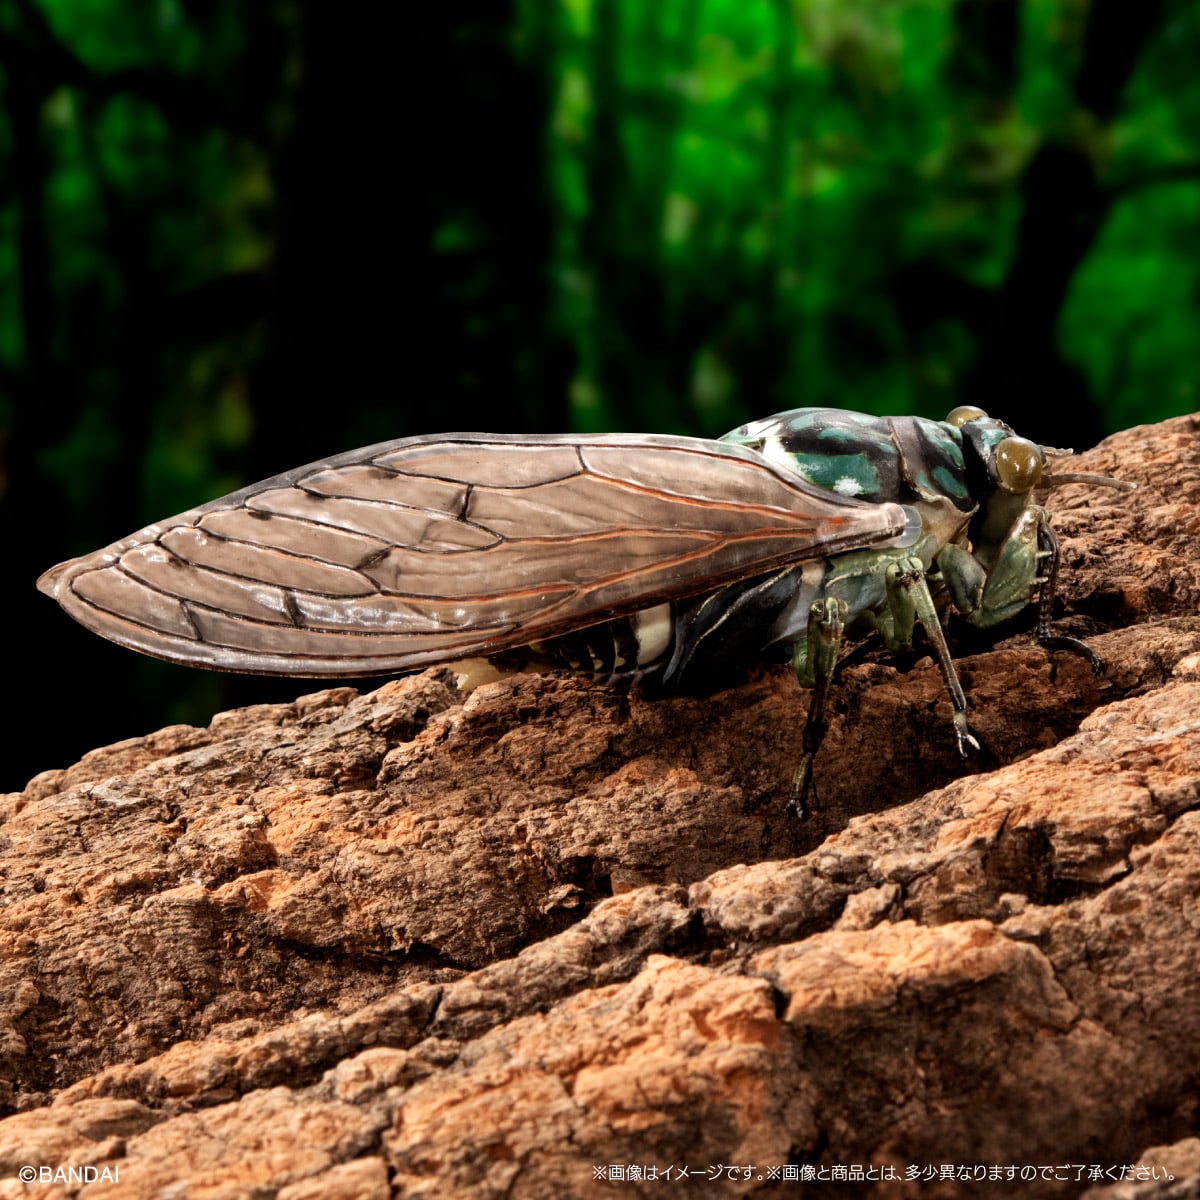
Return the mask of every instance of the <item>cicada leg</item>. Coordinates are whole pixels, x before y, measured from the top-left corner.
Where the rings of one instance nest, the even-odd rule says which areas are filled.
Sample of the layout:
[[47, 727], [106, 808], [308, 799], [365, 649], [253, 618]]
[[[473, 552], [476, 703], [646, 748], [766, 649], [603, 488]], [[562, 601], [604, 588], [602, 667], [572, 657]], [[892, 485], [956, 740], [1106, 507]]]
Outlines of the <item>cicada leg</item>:
[[980, 588], [979, 567], [967, 552], [954, 545], [946, 546], [937, 559], [950, 588], [956, 607], [967, 613], [970, 624], [984, 629], [993, 627], [1018, 614], [1037, 596], [1036, 643], [1050, 650], [1063, 650], [1086, 658], [1098, 674], [1103, 668], [1103, 659], [1080, 639], [1051, 633], [1050, 625], [1057, 582], [1060, 553], [1059, 543], [1044, 509], [1031, 505], [1023, 512], [1001, 544], [994, 560]]
[[1060, 559], [1060, 545], [1057, 537], [1047, 518], [1039, 523], [1037, 538], [1038, 556], [1041, 561], [1042, 570], [1038, 580], [1040, 587], [1035, 635], [1036, 642], [1049, 650], [1062, 650], [1086, 658], [1097, 675], [1104, 670], [1104, 659], [1083, 641], [1069, 636], [1051, 634], [1050, 627]]
[[810, 610], [805, 639], [796, 643], [793, 648], [793, 666], [801, 683], [813, 688], [803, 736], [801, 760], [794, 774], [787, 810], [788, 817], [807, 818], [807, 795], [812, 783], [812, 764], [826, 731], [825, 706], [844, 634], [849, 605], [843, 600], [827, 597], [813, 603]]
[[[959, 753], [966, 757], [968, 748], [979, 749], [979, 744], [968, 729], [966, 701], [925, 576], [925, 566], [919, 557], [907, 554], [887, 563], [884, 573], [887, 600], [876, 613], [868, 613], [889, 651], [910, 649], [915, 623], [920, 620], [931, 644], [953, 706], [953, 724]], [[812, 766], [826, 729], [825, 705], [845, 630], [848, 608], [846, 601], [827, 596], [811, 605], [805, 639], [793, 646], [793, 664], [800, 682], [814, 689], [804, 730], [802, 757], [794, 776], [787, 811], [790, 816], [806, 817], [806, 797], [812, 785]]]
[[[888, 566], [886, 577], [889, 600], [889, 613], [902, 615], [903, 620], [893, 632], [894, 644], [889, 642], [889, 649], [902, 649], [911, 644], [913, 613], [923, 627], [934, 651], [953, 709], [953, 725], [959, 752], [965, 759], [969, 748], [979, 750], [979, 743], [970, 732], [967, 723], [967, 704], [925, 576], [924, 566], [919, 558], [911, 557]], [[880, 627], [888, 641], [887, 631]]]

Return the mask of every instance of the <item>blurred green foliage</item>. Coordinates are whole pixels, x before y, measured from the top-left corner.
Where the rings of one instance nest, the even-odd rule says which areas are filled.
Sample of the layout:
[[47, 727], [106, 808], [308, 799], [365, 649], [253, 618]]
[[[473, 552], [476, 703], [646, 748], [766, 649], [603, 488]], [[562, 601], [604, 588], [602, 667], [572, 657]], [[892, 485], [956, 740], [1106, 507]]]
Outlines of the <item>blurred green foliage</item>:
[[[807, 404], [941, 416], [957, 403], [976, 403], [1047, 443], [1085, 445], [1107, 430], [1199, 408], [1200, 238], [1200, 7], [1176, 0], [506, 0], [469, 0], [434, 11], [379, 5], [355, 14], [297, 0], [250, 6], [230, 0], [0, 0], [0, 518], [7, 558], [5, 623], [53, 644], [63, 619], [31, 591], [40, 568], [252, 479], [363, 442], [440, 429], [644, 429], [717, 434], [750, 417]], [[80, 736], [91, 742], [160, 722], [168, 703], [186, 718], [239, 696], [81, 638], [68, 644], [75, 669], [143, 697]]]
[[[637, 424], [713, 433], [754, 415], [807, 403], [939, 416], [959, 402], [980, 400], [1017, 422], [1027, 412], [1083, 436], [1200, 407], [1200, 375], [1185, 349], [1197, 336], [1200, 165], [1195, 146], [1200, 89], [1189, 69], [1200, 46], [1200, 9], [1180, 3], [1133, 10], [1079, 0], [860, 2], [841, 0], [733, 3], [668, 0], [653, 6], [579, 0], [554, 8], [529, 0], [522, 7], [523, 45], [552, 46], [547, 176], [554, 202], [553, 317], [578, 357], [570, 394], [572, 424], [593, 429]], [[1062, 227], [1060, 253], [1040, 257], [1041, 220]], [[1039, 193], [1027, 186], [1047, 162], [1054, 168]]]

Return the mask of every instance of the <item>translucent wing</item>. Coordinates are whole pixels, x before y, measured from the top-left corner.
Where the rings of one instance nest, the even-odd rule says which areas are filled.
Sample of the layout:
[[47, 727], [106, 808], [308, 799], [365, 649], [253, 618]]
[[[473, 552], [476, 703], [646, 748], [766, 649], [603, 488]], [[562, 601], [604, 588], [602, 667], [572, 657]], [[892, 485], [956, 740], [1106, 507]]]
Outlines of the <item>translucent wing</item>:
[[897, 541], [905, 530], [906, 510], [891, 504], [867, 505], [819, 491], [743, 447], [698, 439], [648, 435], [526, 437], [468, 434], [385, 442], [285, 473], [147, 528], [92, 554], [61, 564], [43, 575], [38, 585], [87, 628], [121, 644], [161, 658], [228, 671], [315, 676], [345, 676], [392, 672], [517, 646], [772, 570], [788, 562]]

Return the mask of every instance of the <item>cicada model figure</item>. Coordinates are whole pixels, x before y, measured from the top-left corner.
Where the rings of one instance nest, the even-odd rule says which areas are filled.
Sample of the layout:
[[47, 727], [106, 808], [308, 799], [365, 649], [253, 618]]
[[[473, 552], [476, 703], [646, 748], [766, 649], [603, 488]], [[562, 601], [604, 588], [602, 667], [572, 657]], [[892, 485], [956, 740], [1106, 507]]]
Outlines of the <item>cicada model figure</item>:
[[183, 513], [44, 573], [38, 585], [87, 628], [127, 647], [171, 661], [226, 671], [319, 677], [390, 673], [533, 646], [544, 660], [602, 676], [653, 675], [666, 687], [693, 685], [765, 656], [787, 651], [801, 682], [815, 688], [790, 808], [802, 806], [824, 725], [824, 700], [844, 636], [874, 629], [891, 651], [908, 648], [919, 621], [939, 662], [953, 708], [959, 750], [975, 744], [966, 724], [966, 704], [942, 630], [941, 615], [954, 610], [986, 629], [1038, 603], [1037, 640], [1095, 657], [1084, 644], [1048, 633], [1059, 549], [1045, 510], [1032, 502], [1035, 487], [1080, 480], [1125, 487], [1117, 480], [1056, 472], [1054, 461], [1069, 452], [1040, 447], [973, 407], [956, 409], [944, 422], [815, 408], [794, 410], [743, 426], [717, 441], [665, 435], [441, 435], [382, 443], [300, 467]]

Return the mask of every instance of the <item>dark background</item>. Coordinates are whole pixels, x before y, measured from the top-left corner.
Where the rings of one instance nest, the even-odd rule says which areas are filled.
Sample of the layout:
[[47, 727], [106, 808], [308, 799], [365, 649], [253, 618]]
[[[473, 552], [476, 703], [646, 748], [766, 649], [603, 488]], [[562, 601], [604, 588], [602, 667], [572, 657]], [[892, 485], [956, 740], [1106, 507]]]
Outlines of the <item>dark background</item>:
[[84, 633], [33, 589], [41, 569], [254, 479], [370, 441], [437, 430], [636, 429], [716, 435], [750, 417], [808, 404], [941, 417], [957, 403], [976, 403], [1041, 442], [1083, 448], [1114, 429], [1200, 408], [1200, 71], [1200, 5], [1174, 0], [561, 0], [468, 0], [432, 6], [207, 0], [0, 0], [0, 524], [6, 697], [2, 789], [103, 743], [256, 699], [291, 699], [310, 684], [229, 677], [155, 663]]

